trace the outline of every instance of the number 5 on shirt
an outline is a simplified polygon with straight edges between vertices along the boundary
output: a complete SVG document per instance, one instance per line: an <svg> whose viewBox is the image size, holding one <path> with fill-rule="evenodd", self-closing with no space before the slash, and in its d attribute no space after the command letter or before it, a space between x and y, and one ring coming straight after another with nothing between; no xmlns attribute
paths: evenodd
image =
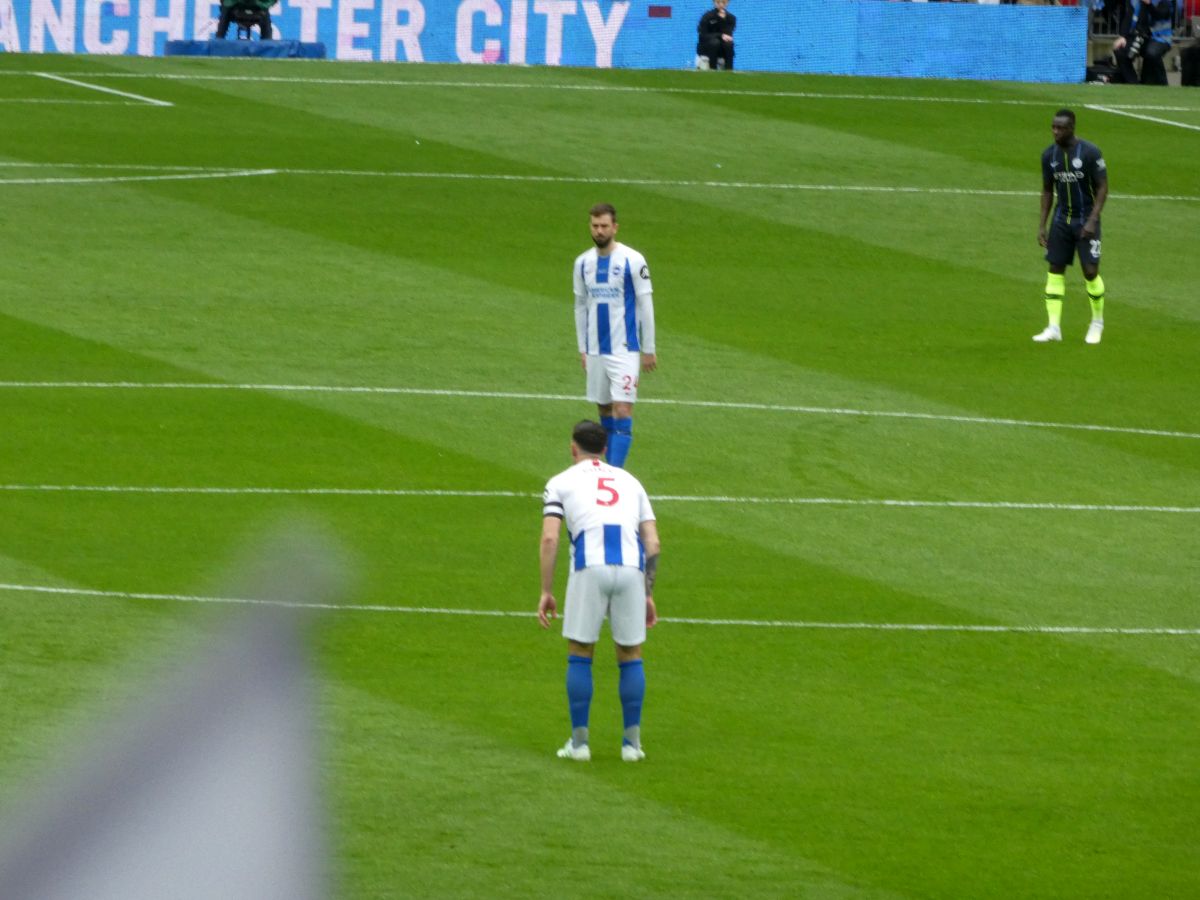
<svg viewBox="0 0 1200 900"><path fill-rule="evenodd" d="M598 494L607 495L607 498L603 496L597 496L597 505L608 507L615 505L619 499L619 495L615 488L612 486L613 478L605 477L598 478L597 488Z"/></svg>

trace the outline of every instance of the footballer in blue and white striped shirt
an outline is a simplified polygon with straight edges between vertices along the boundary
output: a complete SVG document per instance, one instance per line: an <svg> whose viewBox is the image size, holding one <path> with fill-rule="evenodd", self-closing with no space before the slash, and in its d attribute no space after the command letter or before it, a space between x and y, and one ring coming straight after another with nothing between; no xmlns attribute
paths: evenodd
<svg viewBox="0 0 1200 900"><path fill-rule="evenodd" d="M632 405L636 402L640 371L653 371L657 366L652 288L647 262L641 253L615 240L619 228L615 207L602 203L590 209L590 233L595 246L576 258L573 271L577 344L583 369L587 374L587 398L598 405L601 423L608 434L606 460L614 466L623 466L632 442Z"/></svg>
<svg viewBox="0 0 1200 900"><path fill-rule="evenodd" d="M634 476L601 460L608 436L599 423L585 420L575 426L570 447L574 465L547 481L543 499L543 525L540 548L541 592L538 607L539 623L546 629L558 613L553 588L561 528L565 521L571 550L562 633L568 642L567 691L573 734L557 755L581 761L589 761L588 725L592 686L592 659L604 619L608 617L619 666L619 693L623 709L624 729L621 756L627 762L644 758L640 740L640 721L645 689L642 649L647 629L658 621L653 596L660 546L654 514L646 491Z"/></svg>

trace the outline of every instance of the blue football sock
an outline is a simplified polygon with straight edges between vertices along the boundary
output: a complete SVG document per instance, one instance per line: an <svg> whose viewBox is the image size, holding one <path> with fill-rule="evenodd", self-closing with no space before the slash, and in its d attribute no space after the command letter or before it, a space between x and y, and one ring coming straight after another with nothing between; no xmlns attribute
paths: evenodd
<svg viewBox="0 0 1200 900"><path fill-rule="evenodd" d="M632 418L617 418L615 422L615 432L610 435L606 458L611 465L623 468L633 440L632 431Z"/></svg>
<svg viewBox="0 0 1200 900"><path fill-rule="evenodd" d="M607 437L605 456L606 461L610 461L609 456L612 440L616 430L616 420L612 415L606 416L600 416L600 422L606 433Z"/></svg>
<svg viewBox="0 0 1200 900"><path fill-rule="evenodd" d="M623 743L640 747L640 721L646 686L644 668L642 659L637 659L620 663L619 692L623 710L624 733Z"/></svg>
<svg viewBox="0 0 1200 900"><path fill-rule="evenodd" d="M592 659L572 654L568 656L568 662L566 683L572 729L573 743L577 746L588 743L587 733L588 729L590 704L593 692Z"/></svg>

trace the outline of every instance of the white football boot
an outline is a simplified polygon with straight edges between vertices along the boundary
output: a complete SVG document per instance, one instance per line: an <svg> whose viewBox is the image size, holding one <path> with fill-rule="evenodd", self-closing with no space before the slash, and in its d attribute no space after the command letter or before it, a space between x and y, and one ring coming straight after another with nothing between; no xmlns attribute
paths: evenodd
<svg viewBox="0 0 1200 900"><path fill-rule="evenodd" d="M587 744L575 746L570 738L568 739L564 746L557 751L557 756L561 758L584 762L590 761L591 757L590 748Z"/></svg>

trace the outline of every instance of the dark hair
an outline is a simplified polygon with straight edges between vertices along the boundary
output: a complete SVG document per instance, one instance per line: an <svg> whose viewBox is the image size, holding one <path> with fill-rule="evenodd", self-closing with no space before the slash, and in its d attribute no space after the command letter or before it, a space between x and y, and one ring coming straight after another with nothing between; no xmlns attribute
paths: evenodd
<svg viewBox="0 0 1200 900"><path fill-rule="evenodd" d="M617 215L615 207L608 203L597 203L590 209L589 213L590 217L597 217L605 215L610 215L614 223L617 222Z"/></svg>
<svg viewBox="0 0 1200 900"><path fill-rule="evenodd" d="M598 455L604 452L607 442L607 431L598 423L591 420L583 420L575 425L572 435L572 439L577 446L586 453Z"/></svg>
<svg viewBox="0 0 1200 900"><path fill-rule="evenodd" d="M1075 114L1071 109L1065 108L1061 108L1055 114L1055 118L1068 118L1074 125L1076 118Z"/></svg>

